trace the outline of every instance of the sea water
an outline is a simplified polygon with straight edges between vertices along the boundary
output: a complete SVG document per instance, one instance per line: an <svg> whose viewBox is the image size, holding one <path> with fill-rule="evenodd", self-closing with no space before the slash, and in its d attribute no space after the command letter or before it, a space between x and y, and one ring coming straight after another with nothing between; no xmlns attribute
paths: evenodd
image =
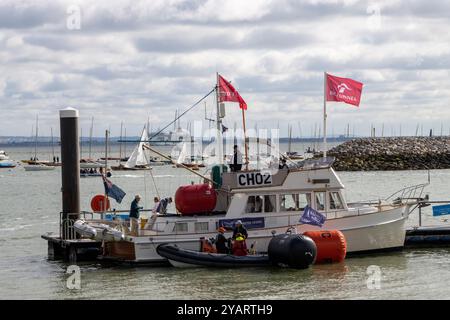
<svg viewBox="0 0 450 320"><path fill-rule="evenodd" d="M345 259L344 263L325 265L315 265L306 270L281 269L271 268L223 269L193 268L189 269L118 266L110 266L97 263L79 263L80 286L78 290L69 285L68 263L47 260L47 242L40 237L48 231L58 232L59 213L61 209L61 169L39 172L26 172L20 164L16 169L0 169L0 299L7 299L198 299L394 299L450 299L450 248L406 249L400 252ZM141 194L145 208L151 208L154 195L172 196L179 185L199 181L198 177L182 169L169 166L155 166L152 171L114 171L111 180L127 193L121 204L113 203L115 208L127 210L135 194ZM337 172L346 188L346 201L354 201L383 198L404 187L426 182L428 173L424 171L391 171L387 172ZM431 184L425 190L432 200L447 200L450 196L450 170L431 170L430 174ZM81 210L90 210L90 201L93 196L104 192L102 180L98 177L81 178ZM432 216L431 207L423 208L423 224L434 225L448 225L445 215L437 218ZM29 159L32 154L29 148L4 148L13 160ZM39 160L52 159L51 148L38 148ZM408 218L408 225L413 226L419 224L417 210ZM93 157L102 157L103 147L94 147ZM294 144L293 149L304 150L304 145ZM113 146L112 154L118 153L118 147Z"/></svg>

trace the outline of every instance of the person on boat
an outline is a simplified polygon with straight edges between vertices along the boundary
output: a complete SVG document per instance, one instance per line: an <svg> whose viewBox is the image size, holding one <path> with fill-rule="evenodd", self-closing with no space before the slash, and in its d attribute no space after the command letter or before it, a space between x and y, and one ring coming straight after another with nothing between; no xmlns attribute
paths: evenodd
<svg viewBox="0 0 450 320"><path fill-rule="evenodd" d="M238 256L243 256L247 255L248 251L247 252L246 240L248 236L247 230L246 229L243 225L241 220L239 220L235 223L235 227L233 231L233 235L232 240L233 238L232 247L232 254Z"/></svg>
<svg viewBox="0 0 450 320"><path fill-rule="evenodd" d="M242 168L242 154L239 150L237 145L234 145L234 149L233 154L231 158L230 169L231 172L236 172L241 170Z"/></svg>
<svg viewBox="0 0 450 320"><path fill-rule="evenodd" d="M254 212L262 212L262 204L263 206L262 198L260 196L256 196L255 199L255 205Z"/></svg>
<svg viewBox="0 0 450 320"><path fill-rule="evenodd" d="M218 233L215 239L215 244L217 252L218 253L227 254L229 253L228 242L227 238L224 235L224 234L226 230L224 227L219 227L218 229Z"/></svg>
<svg viewBox="0 0 450 320"><path fill-rule="evenodd" d="M279 169L288 169L288 167L286 163L286 158L283 157L281 160L281 163L279 165Z"/></svg>
<svg viewBox="0 0 450 320"><path fill-rule="evenodd" d="M243 225L241 220L237 220L239 221L236 221L234 231L233 229L233 234L232 238L235 239L240 236L244 237L244 239L247 239L248 235L248 233L246 229Z"/></svg>
<svg viewBox="0 0 450 320"><path fill-rule="evenodd" d="M154 197L154 207L152 209L152 213L156 214L157 212L157 210L159 206L160 201L159 197Z"/></svg>
<svg viewBox="0 0 450 320"><path fill-rule="evenodd" d="M136 195L134 200L132 201L129 216L130 217L131 233L132 235L136 236L138 235L139 223L140 210L144 208L138 205L141 199L140 195Z"/></svg>
<svg viewBox="0 0 450 320"><path fill-rule="evenodd" d="M166 198L164 198L159 201L159 204L156 210L158 213L162 214L166 214L167 212L167 208L168 204L172 203L172 198L170 197Z"/></svg>

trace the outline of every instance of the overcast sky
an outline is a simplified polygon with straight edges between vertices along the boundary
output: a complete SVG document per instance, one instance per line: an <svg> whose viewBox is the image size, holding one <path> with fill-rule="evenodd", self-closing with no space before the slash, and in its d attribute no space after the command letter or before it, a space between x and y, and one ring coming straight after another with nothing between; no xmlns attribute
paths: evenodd
<svg viewBox="0 0 450 320"><path fill-rule="evenodd" d="M90 118L94 116L94 135L103 135L105 129L111 127L112 135L119 135L120 121L124 122L128 134L138 134L148 117L153 128L161 127L173 119L176 109L183 110L213 89L217 71L234 84L248 104L248 127L275 128L279 125L284 136L288 124L293 125L294 134L310 135L313 127L321 124L323 103L323 71L364 82L360 109L340 103L329 103L329 133L342 134L348 124L359 134L369 134L371 124L377 127L378 135L384 122L386 136L392 133L414 134L419 123L426 132L432 127L439 135L442 123L445 135L450 133L450 2L437 0L383 1L198 0L182 0L114 1L1 0L0 5L0 104L1 112L0 135L30 135L37 113L40 134L49 135L51 127L59 133L58 110L67 106L79 108L84 136L88 134ZM241 117L238 104L227 104L226 125L240 125ZM205 105L201 105L180 123L185 128L187 121L204 119ZM206 105L208 116L212 115L214 104L211 96ZM78 22L78 9L82 13Z"/></svg>

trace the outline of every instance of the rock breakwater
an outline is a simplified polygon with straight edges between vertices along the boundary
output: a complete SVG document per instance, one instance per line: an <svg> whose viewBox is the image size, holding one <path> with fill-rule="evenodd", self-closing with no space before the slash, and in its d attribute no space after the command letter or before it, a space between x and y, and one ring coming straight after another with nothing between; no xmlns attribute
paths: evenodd
<svg viewBox="0 0 450 320"><path fill-rule="evenodd" d="M335 147L328 151L328 155L337 158L332 167L339 171L364 171L387 170L409 170L432 169L445 169L450 168L450 137L390 137L386 138L363 138L353 139Z"/></svg>

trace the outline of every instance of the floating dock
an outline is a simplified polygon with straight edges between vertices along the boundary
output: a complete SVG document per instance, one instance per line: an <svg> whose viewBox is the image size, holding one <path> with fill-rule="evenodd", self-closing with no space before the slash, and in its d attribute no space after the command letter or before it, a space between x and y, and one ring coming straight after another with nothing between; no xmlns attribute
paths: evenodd
<svg viewBox="0 0 450 320"><path fill-rule="evenodd" d="M101 253L102 247L102 242L97 241L89 239L63 239L58 235L52 233L48 233L41 236L43 239L47 240L48 244L48 259L53 260L62 260L71 262L84 261L91 261L96 260Z"/></svg>
<svg viewBox="0 0 450 320"><path fill-rule="evenodd" d="M421 226L412 228L406 230L405 247L424 247L443 246L450 245L450 226Z"/></svg>

